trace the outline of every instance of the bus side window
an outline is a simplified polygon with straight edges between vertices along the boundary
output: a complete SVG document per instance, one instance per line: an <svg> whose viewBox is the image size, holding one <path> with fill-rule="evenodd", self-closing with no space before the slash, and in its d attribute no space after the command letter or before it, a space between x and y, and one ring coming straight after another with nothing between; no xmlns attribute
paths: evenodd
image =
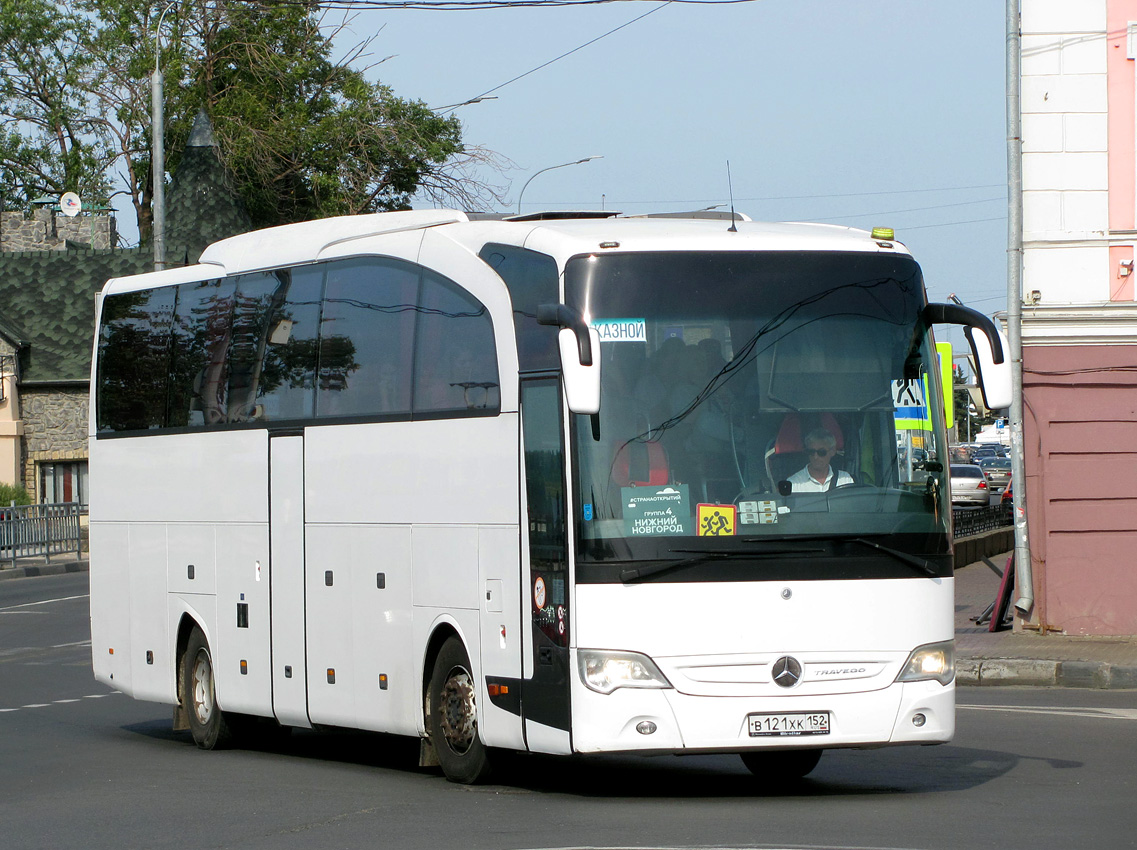
<svg viewBox="0 0 1137 850"><path fill-rule="evenodd" d="M238 317L246 305L254 316L263 317L263 324L257 325L254 317L244 328L238 320L235 338L231 381L248 383L242 393L231 383L231 397L242 395L245 408L251 414L249 418L273 421L310 418L314 415L317 342L323 282L323 266L315 265L260 275L249 275L242 279L239 289ZM259 358L248 352L252 359L252 372L243 364L245 338L250 348L254 339L262 354Z"/></svg>
<svg viewBox="0 0 1137 850"><path fill-rule="evenodd" d="M236 282L234 278L179 285L174 324L170 373L168 427L211 426L225 422L227 418L228 357L231 340L232 320Z"/></svg>
<svg viewBox="0 0 1137 850"><path fill-rule="evenodd" d="M416 334L414 406L416 418L434 414L472 412L476 415L500 410L500 389L492 322L484 305L452 282L430 272L425 271Z"/></svg>
<svg viewBox="0 0 1137 850"><path fill-rule="evenodd" d="M536 321L537 305L559 302L559 279L556 261L550 256L533 250L502 244L488 243L479 251L479 257L492 268L505 282L512 301L520 371L559 369L558 327L539 325Z"/></svg>
<svg viewBox="0 0 1137 850"><path fill-rule="evenodd" d="M108 432L162 428L166 425L166 415L171 333L176 294L174 287L110 295L104 302L98 352L98 387L96 420L98 432Z"/></svg>
<svg viewBox="0 0 1137 850"><path fill-rule="evenodd" d="M410 359L419 276L415 266L398 260L368 258L331 263L328 267L320 328L317 412L318 417L387 414L410 414Z"/></svg>

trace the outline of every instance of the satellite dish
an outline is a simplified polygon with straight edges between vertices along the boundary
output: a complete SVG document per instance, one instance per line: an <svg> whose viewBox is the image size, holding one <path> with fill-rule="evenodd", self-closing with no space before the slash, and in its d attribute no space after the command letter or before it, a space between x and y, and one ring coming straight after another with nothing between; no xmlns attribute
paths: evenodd
<svg viewBox="0 0 1137 850"><path fill-rule="evenodd" d="M76 194L72 192L66 192L60 198L59 203L61 211L65 216L74 217L82 210L82 203L80 197Z"/></svg>

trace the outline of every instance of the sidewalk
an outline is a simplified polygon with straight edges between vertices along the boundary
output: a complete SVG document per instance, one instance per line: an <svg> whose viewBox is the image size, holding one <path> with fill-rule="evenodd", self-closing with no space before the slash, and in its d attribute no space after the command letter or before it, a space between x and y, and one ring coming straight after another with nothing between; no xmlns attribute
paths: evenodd
<svg viewBox="0 0 1137 850"><path fill-rule="evenodd" d="M986 624L979 626L973 622L995 598L1001 580L984 562L978 561L956 571L956 661L957 683L962 686L986 685L1137 689L1137 638L1102 638L1006 631L989 632ZM87 571L89 561L59 556L48 565L41 559L21 559L15 569L0 568L0 580ZM990 559L1001 571L1005 567L1009 552Z"/></svg>
<svg viewBox="0 0 1137 850"><path fill-rule="evenodd" d="M88 571L89 565L87 558L75 559L75 553L54 555L49 563L41 557L17 559L15 568L11 568L11 560L0 562L0 581L11 579Z"/></svg>
<svg viewBox="0 0 1137 850"><path fill-rule="evenodd" d="M1137 638L1088 637L1011 631L989 632L987 624L979 626L973 622L996 597L1001 578L983 562L979 561L957 570L955 575L956 611L956 671L958 685L1023 685L1090 688L1137 689ZM1010 552L989 559L1001 570L1005 568Z"/></svg>

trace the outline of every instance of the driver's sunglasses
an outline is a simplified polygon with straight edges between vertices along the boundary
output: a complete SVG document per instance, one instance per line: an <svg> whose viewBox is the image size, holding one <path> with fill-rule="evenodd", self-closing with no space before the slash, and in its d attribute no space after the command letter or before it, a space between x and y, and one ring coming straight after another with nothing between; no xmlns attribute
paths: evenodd
<svg viewBox="0 0 1137 850"><path fill-rule="evenodd" d="M831 450L824 448L807 448L806 451L807 455L813 456L811 455L825 456L829 454Z"/></svg>

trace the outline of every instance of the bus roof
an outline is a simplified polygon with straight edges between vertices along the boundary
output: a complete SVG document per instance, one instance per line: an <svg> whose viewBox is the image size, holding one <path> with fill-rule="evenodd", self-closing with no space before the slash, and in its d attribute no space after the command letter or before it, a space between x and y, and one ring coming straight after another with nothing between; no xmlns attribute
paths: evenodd
<svg viewBox="0 0 1137 850"><path fill-rule="evenodd" d="M103 292L128 291L318 261L334 247L336 256L343 256L345 243L356 242L359 255L382 254L383 236L436 227L444 236L475 251L488 241L509 244L547 253L562 263L572 256L599 251L639 252L644 251L875 251L908 254L907 248L898 242L875 239L868 231L832 224L759 222L703 218L625 217L519 220L472 220L461 211L441 209L382 213L329 218L254 231L216 242L205 249L197 265L110 280Z"/></svg>
<svg viewBox="0 0 1137 850"><path fill-rule="evenodd" d="M526 221L482 221L444 227L439 232L475 250L485 242L499 242L522 246L549 254L562 262L572 256L594 252L687 251L793 251L797 250L886 252L908 254L908 249L899 242L874 239L868 231L843 226L811 223L775 223L735 220L731 220L631 217Z"/></svg>

